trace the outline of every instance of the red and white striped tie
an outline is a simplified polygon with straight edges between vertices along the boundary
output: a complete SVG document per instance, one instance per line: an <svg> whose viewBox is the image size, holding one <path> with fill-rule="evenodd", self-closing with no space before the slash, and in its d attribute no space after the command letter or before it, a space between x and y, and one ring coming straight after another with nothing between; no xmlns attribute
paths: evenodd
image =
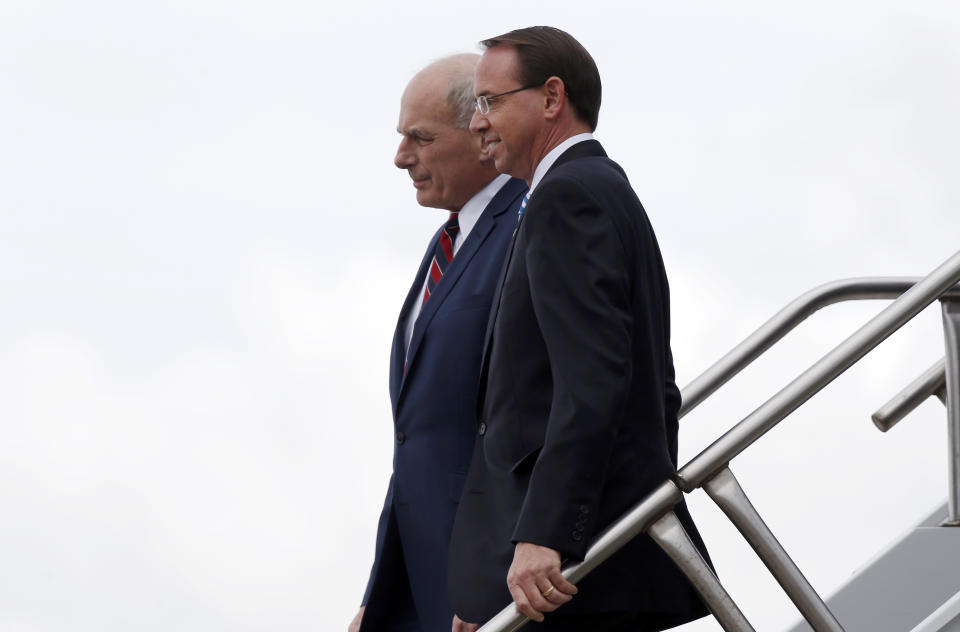
<svg viewBox="0 0 960 632"><path fill-rule="evenodd" d="M454 241L459 230L458 213L452 212L441 233L435 249L434 255L429 268L423 299L423 304L425 305L442 277L447 267L454 257Z"/></svg>

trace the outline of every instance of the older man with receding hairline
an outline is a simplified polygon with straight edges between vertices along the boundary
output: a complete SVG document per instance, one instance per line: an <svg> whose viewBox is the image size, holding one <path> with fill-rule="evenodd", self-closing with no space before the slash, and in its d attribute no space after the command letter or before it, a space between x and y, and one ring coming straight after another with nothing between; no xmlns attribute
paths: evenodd
<svg viewBox="0 0 960 632"><path fill-rule="evenodd" d="M349 631L449 632L453 615L446 592L447 552L450 534L478 426L475 414L480 355L492 297L526 186L522 181L498 174L478 136L468 129L474 106L473 74L479 55L467 54L444 58L424 68L411 79L402 96L398 126L402 138L395 157L396 167L408 171L420 205L445 210L444 223L431 239L398 318L390 359L390 393L393 411L395 445L393 469L378 529L375 559L361 607Z"/></svg>

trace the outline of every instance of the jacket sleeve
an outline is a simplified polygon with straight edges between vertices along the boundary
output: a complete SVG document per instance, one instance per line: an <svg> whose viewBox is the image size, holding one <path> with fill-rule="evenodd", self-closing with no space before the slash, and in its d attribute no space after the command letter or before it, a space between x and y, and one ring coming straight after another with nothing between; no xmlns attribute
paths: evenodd
<svg viewBox="0 0 960 632"><path fill-rule="evenodd" d="M548 353L553 390L544 443L534 466L512 540L530 542L554 548L566 556L582 560L590 537L595 532L599 503L609 460L628 398L632 376L632 321L630 268L625 248L614 222L583 185L571 178L557 179L538 192L525 218L525 259L533 308Z"/></svg>

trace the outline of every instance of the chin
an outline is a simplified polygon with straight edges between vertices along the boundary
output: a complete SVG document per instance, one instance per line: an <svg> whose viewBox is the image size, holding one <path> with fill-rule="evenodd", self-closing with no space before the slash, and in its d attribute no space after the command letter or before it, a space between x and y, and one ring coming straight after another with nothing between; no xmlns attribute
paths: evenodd
<svg viewBox="0 0 960 632"><path fill-rule="evenodd" d="M437 202L435 197L426 192L418 192L416 197L419 205L426 207L435 207Z"/></svg>
<svg viewBox="0 0 960 632"><path fill-rule="evenodd" d="M499 173L504 174L510 175L516 177L513 171L512 165L505 159L500 159L502 160L495 161L494 164L496 168Z"/></svg>

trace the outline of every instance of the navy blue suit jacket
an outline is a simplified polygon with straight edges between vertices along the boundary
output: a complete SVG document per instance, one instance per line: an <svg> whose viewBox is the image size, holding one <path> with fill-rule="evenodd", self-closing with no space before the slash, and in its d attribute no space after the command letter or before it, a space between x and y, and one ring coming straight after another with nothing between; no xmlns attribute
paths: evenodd
<svg viewBox="0 0 960 632"><path fill-rule="evenodd" d="M431 240L399 317L391 353L390 392L393 409L395 440L393 469L378 529L376 555L364 600L366 607L362 630L448 632L454 614L447 596L447 550L455 514L473 450L481 353L491 302L506 251L517 222L517 211L527 186L520 180L510 179L491 200L458 251L415 323L408 353L404 347L404 325L422 287L440 232Z"/></svg>
<svg viewBox="0 0 960 632"><path fill-rule="evenodd" d="M592 140L573 145L556 160L530 198L505 265L502 284L492 310L482 370L478 437L450 546L450 590L454 607L463 620L482 624L511 601L505 581L516 541L530 542L556 549L567 559L582 560L591 539L676 471L679 397L670 347L669 289L657 242L642 206L621 168L606 156L599 143ZM706 610L686 578L647 535L638 536L578 584L579 593L556 613L634 612L651 630L669 627L706 614ZM703 544L682 501L675 506L676 513L704 554Z"/></svg>

